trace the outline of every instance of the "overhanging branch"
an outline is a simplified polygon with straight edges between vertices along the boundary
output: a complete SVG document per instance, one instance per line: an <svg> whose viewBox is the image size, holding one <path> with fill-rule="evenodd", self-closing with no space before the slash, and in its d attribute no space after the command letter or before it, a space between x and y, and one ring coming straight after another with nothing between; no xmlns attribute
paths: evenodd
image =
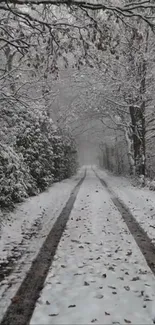
<svg viewBox="0 0 155 325"><path fill-rule="evenodd" d="M149 19L148 19L146 14L148 9L150 9L154 10L155 8L155 4L151 4L150 0L147 1L137 2L130 4L122 6L110 6L100 3L94 3L90 1L89 2L85 1L69 0L7 0L9 1L4 0L0 0L0 3L3 4L3 8L5 11L5 5L9 4L18 5L26 5L30 6L35 5L35 6L42 5L48 5L55 6L66 5L69 7L73 7L90 10L95 11L99 10L106 11L106 10L121 14L125 17L138 17L145 21L152 28L154 27L154 23ZM7 6L6 9L7 11Z"/></svg>

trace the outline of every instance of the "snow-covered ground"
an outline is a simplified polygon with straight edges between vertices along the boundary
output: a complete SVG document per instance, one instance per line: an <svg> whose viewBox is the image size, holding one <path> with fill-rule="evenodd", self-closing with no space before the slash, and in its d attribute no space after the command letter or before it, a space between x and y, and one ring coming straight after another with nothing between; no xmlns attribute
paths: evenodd
<svg viewBox="0 0 155 325"><path fill-rule="evenodd" d="M13 213L10 213L2 219L0 230L0 273L3 266L5 265L5 269L6 275L0 283L0 321L18 288L25 276L31 265L32 261L38 253L44 241L53 225L69 198L72 190L84 173L85 168L83 168L72 178L55 184L45 192L35 197L27 199L23 204L19 205ZM9 267L13 271L9 276Z"/></svg>
<svg viewBox="0 0 155 325"><path fill-rule="evenodd" d="M123 177L117 177L110 174L104 171L98 170L100 169L95 168L96 171L99 176L105 180L109 187L122 202L129 208L132 213L132 214L141 226L147 233L149 237L155 245L155 192L148 190L150 189L144 188L137 188L132 185L130 179Z"/></svg>
<svg viewBox="0 0 155 325"><path fill-rule="evenodd" d="M31 325L46 324L88 324L92 323L101 324L152 324L153 322L155 307L155 279L134 239L130 233L119 212L112 202L109 193L101 184L91 169L87 169L87 176L80 189L72 211L65 231L58 247L54 262L49 271L44 287L38 300L30 323Z"/></svg>

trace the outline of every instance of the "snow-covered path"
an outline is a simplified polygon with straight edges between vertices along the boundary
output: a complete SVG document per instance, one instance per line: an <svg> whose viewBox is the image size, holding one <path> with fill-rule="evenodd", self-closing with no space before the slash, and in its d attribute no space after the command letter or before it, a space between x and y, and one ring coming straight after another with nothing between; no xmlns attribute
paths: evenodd
<svg viewBox="0 0 155 325"><path fill-rule="evenodd" d="M0 224L0 321L1 321L12 299L16 293L31 266L32 262L36 257L44 242L50 230L54 224L69 198L74 187L84 174L85 168L82 168L72 179L68 179L54 185L46 191L35 197L30 198L16 208L14 212L10 213L3 218Z"/></svg>
<svg viewBox="0 0 155 325"><path fill-rule="evenodd" d="M108 186L115 194L130 210L132 214L147 234L153 243L155 244L155 192L150 191L148 188L142 188L134 187L131 183L130 179L124 177L120 177L112 175L102 170L97 169L94 165L94 169L100 177L104 179Z"/></svg>
<svg viewBox="0 0 155 325"><path fill-rule="evenodd" d="M88 324L92 323L101 324L153 324L155 308L155 279L133 237L130 233L122 217L113 203L107 190L103 187L91 168L88 168L86 178L82 185L78 194L68 222L67 227L60 241L54 260L47 277L42 291L38 300L30 323L31 325L46 324Z"/></svg>

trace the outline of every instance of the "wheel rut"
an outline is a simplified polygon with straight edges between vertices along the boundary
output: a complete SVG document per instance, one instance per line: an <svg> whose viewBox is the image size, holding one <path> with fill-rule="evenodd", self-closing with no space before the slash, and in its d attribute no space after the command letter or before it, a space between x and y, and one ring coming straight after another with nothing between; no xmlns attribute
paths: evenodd
<svg viewBox="0 0 155 325"><path fill-rule="evenodd" d="M117 197L113 191L109 189L108 185L105 181L104 179L100 178L98 174L93 170L95 174L100 181L103 186L107 189L111 197L111 199L121 214L124 220L127 225L129 230L134 238L142 253L148 265L152 271L155 276L155 247L145 231L144 230L136 220L127 206Z"/></svg>
<svg viewBox="0 0 155 325"><path fill-rule="evenodd" d="M25 278L21 284L5 314L0 324L1 325L28 325L35 307L35 304L43 287L44 282L54 257L57 248L60 240L64 231L72 209L78 193L81 186L86 176L86 169L84 175L80 180L73 190L66 204L55 223L48 235L39 252L36 258L33 262Z"/></svg>

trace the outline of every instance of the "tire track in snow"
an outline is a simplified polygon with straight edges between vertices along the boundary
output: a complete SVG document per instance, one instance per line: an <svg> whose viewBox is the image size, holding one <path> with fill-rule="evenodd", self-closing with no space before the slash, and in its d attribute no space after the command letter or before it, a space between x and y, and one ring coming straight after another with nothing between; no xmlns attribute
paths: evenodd
<svg viewBox="0 0 155 325"><path fill-rule="evenodd" d="M52 262L58 245L65 228L78 193L81 186L86 176L86 169L84 175L82 178L74 188L66 204L55 223L48 235L36 258L33 262L31 267L21 285L13 299L4 316L0 324L1 325L28 325L34 309L35 308L35 304L43 287L44 282Z"/></svg>
<svg viewBox="0 0 155 325"><path fill-rule="evenodd" d="M105 181L104 179L100 178L96 171L93 169L94 172L97 177L100 181L103 186L107 189L111 196L111 199L119 211L122 216L122 217L127 225L130 232L134 238L144 257L147 263L154 275L155 275L155 247L151 240L148 236L146 232L144 231L140 225L135 219L128 207L117 197L113 191L109 189L108 185Z"/></svg>
<svg viewBox="0 0 155 325"><path fill-rule="evenodd" d="M40 227L41 229L40 217L38 217L34 222L31 227L30 229L22 231L23 236L22 241L17 244L15 243L11 250L12 254L13 255L8 256L6 260L2 261L0 259L0 284L6 277L10 276L15 269L17 262L18 261L22 258L25 252L28 248L27 242L33 237L36 237L37 233L39 230ZM6 252L6 247L5 250Z"/></svg>

